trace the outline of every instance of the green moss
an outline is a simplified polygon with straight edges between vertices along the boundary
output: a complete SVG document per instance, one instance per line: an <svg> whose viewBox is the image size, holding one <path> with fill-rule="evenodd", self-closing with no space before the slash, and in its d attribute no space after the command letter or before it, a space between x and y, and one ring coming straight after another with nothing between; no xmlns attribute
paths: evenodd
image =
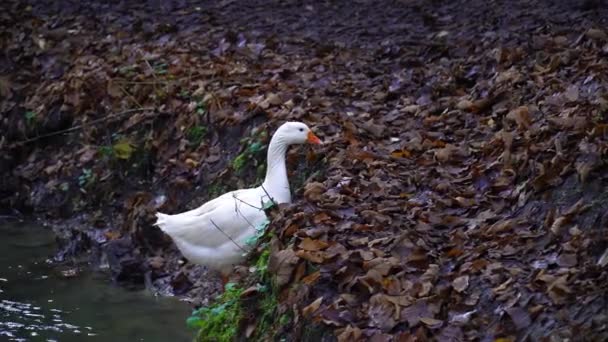
<svg viewBox="0 0 608 342"><path fill-rule="evenodd" d="M189 326L198 329L196 342L211 341L221 342L238 340L245 334L244 329L252 324L256 326L252 336L246 340L257 341L277 340L293 320L291 312L282 312L279 305L279 289L272 285L272 276L268 271L268 265L270 258L269 240L273 234L266 232L257 243L256 253L250 261L255 268L244 285L227 284L224 293L218 297L212 305L196 310L187 321ZM254 285L258 290L242 298L243 289Z"/></svg>
<svg viewBox="0 0 608 342"><path fill-rule="evenodd" d="M256 332L254 336L254 340L267 340L267 337L274 335L274 331L273 327L275 322L278 303L277 297L273 291L268 291L265 293L263 293L263 297L260 302L259 309L259 319L256 328Z"/></svg>
<svg viewBox="0 0 608 342"><path fill-rule="evenodd" d="M196 340L200 342L207 341L216 341L220 342L229 341L233 341L238 334L238 329L242 312L240 299L243 289L237 286L233 283L228 283L225 288L225 292L219 296L213 305L195 310L187 321L188 326L199 329Z"/></svg>
<svg viewBox="0 0 608 342"><path fill-rule="evenodd" d="M258 258L255 264L256 270L256 272L258 276L262 281L266 280L268 273L267 273L270 254L270 250L269 248L265 248Z"/></svg>
<svg viewBox="0 0 608 342"><path fill-rule="evenodd" d="M290 315L286 314L282 314L279 319L279 325L281 326L285 326L290 323L292 318Z"/></svg>
<svg viewBox="0 0 608 342"><path fill-rule="evenodd" d="M188 129L186 136L187 139L191 145L196 146L200 145L200 144L207 133L207 128L204 126L193 126Z"/></svg>

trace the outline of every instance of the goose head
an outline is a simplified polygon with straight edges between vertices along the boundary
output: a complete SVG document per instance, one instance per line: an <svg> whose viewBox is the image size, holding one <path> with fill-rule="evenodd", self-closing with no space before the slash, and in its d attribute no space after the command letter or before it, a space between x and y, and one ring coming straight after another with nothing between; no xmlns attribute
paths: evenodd
<svg viewBox="0 0 608 342"><path fill-rule="evenodd" d="M286 122L278 128L275 134L275 137L279 138L282 142L288 145L295 144L302 144L306 143L317 144L322 144L321 140L318 138L306 124L299 122Z"/></svg>

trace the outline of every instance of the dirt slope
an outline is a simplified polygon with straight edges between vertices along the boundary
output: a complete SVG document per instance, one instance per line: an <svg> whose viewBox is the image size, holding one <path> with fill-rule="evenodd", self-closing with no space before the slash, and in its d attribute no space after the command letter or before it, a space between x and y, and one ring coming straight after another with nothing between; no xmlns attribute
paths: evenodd
<svg viewBox="0 0 608 342"><path fill-rule="evenodd" d="M608 11L601 1L181 1L61 1L9 1L1 3L0 110L0 207L3 215L36 214L61 223L55 229L71 240L59 256L69 258L84 250L97 255L97 263L108 262L117 280L197 296L204 303L218 288L201 267L182 266L170 241L151 225L155 210L176 212L195 206L222 191L255 183L264 159L265 135L284 120L304 120L328 143L320 150L295 149L290 156L297 201L273 220L272 228L280 238L273 252L289 257L280 310L293 310L294 320L306 319L331 328L338 339L454 340L545 339L602 340L606 338L607 216L605 167L608 99L607 91ZM295 323L292 334L303 329Z"/></svg>

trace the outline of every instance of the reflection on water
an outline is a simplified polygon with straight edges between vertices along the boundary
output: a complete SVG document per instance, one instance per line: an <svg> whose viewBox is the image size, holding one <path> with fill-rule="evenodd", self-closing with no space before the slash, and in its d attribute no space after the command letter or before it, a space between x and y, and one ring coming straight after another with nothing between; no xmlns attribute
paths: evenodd
<svg viewBox="0 0 608 342"><path fill-rule="evenodd" d="M48 258L53 253L54 237L49 230L29 225L5 225L0 226L0 341L114 341L192 341L192 336L185 326L185 318L189 315L190 307L174 298L158 298L146 291L132 292L109 284L108 277L102 274L84 273L68 279L50 265Z"/></svg>

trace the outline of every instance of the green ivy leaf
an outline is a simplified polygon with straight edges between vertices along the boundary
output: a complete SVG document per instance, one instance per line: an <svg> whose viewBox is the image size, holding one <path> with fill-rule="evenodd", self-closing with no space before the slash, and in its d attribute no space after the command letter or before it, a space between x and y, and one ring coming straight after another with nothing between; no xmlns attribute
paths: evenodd
<svg viewBox="0 0 608 342"><path fill-rule="evenodd" d="M259 152L264 148L264 146L261 142L257 141L254 141L249 147L249 152L252 154Z"/></svg>
<svg viewBox="0 0 608 342"><path fill-rule="evenodd" d="M242 170L246 162L247 158L248 157L244 154L240 154L233 160L232 165L235 171L236 169L237 173L238 171Z"/></svg>

